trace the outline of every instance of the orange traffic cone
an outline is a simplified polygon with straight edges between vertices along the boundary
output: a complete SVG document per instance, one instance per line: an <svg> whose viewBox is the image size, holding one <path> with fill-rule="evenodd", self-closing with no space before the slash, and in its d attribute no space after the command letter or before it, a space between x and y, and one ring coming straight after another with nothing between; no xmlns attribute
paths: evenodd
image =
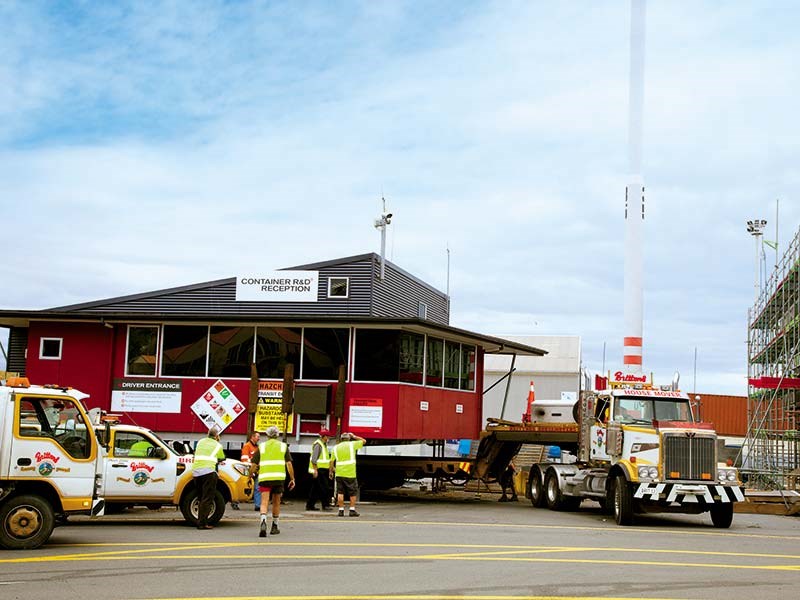
<svg viewBox="0 0 800 600"><path fill-rule="evenodd" d="M535 392L534 381L530 381L530 385L527 403L527 408L526 412L522 416L523 423L531 423L532 408L532 404L535 400Z"/></svg>

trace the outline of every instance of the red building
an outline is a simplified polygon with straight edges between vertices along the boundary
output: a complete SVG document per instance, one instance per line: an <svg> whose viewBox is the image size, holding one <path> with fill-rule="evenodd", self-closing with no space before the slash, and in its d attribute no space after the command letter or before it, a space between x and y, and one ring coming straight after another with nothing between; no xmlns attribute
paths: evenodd
<svg viewBox="0 0 800 600"><path fill-rule="evenodd" d="M8 369L25 375L34 383L49 383L74 387L91 395L87 406L123 414L123 419L178 439L197 439L213 424L223 427L226 441L242 441L247 433L247 408L252 384L258 379L259 399L256 428L275 422L301 442L301 435L313 435L323 427L348 431L385 443L479 437L482 417L483 361L485 353L544 355L542 349L449 326L449 297L387 261L383 278L378 255L367 254L260 274L250 275L39 311L0 310L0 326L10 327ZM279 410L285 365L293 365L296 385L294 413L287 424ZM343 366L344 404L340 424L335 417L335 401Z"/></svg>

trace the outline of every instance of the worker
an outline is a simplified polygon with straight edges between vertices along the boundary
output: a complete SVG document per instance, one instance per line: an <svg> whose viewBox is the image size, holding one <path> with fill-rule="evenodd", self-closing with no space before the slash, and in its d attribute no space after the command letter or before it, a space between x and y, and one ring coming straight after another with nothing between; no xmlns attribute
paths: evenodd
<svg viewBox="0 0 800 600"><path fill-rule="evenodd" d="M315 506L318 499L320 502L322 510L326 511L331 510L331 493L329 484L330 474L330 454L327 446L331 432L325 429L321 429L319 433L319 437L313 442L308 471L312 478L309 495L306 505L306 511L313 511L320 510Z"/></svg>
<svg viewBox="0 0 800 600"><path fill-rule="evenodd" d="M137 441L133 444L131 446L128 453L128 457L133 458L141 458L148 457L154 446L147 440L142 438Z"/></svg>
<svg viewBox="0 0 800 600"><path fill-rule="evenodd" d="M356 476L356 453L364 444L366 440L352 433L342 433L340 442L335 447L333 452L335 479L337 491L338 517L344 517L344 497L345 491L349 496L349 517L359 517L360 513L356 509L356 503L358 492L358 484Z"/></svg>
<svg viewBox="0 0 800 600"><path fill-rule="evenodd" d="M502 494L498 502L507 502L511 501L514 502L518 501L517 493L514 484L514 475L516 472L516 468L513 459L512 459L507 467L501 475L499 479L499 482L502 489ZM511 498L507 497L506 489L510 489L511 493Z"/></svg>
<svg viewBox="0 0 800 600"><path fill-rule="evenodd" d="M217 471L219 462L225 459L224 449L219 441L219 430L215 427L210 427L207 437L198 442L193 458L192 467L192 474L198 493L199 502L198 507L198 529L210 529L214 527L208 523L208 517L211 512L214 501L218 477Z"/></svg>
<svg viewBox="0 0 800 600"><path fill-rule="evenodd" d="M257 431L253 431L243 446L240 459L241 461L250 465L252 462L252 457L258 449L258 445L260 438L260 433ZM261 501L261 494L257 480L258 479L254 479L254 488L253 492L254 510L259 512Z"/></svg>
<svg viewBox="0 0 800 600"><path fill-rule="evenodd" d="M278 524L280 512L280 507L287 471L290 478L287 489L292 490L295 486L295 477L292 463L292 459L287 443L278 441L279 431L276 426L269 426L266 431L267 440L260 443L252 458L250 474L258 472L258 481L261 495L259 537L267 537L267 511L271 497L272 509L272 522L269 535L276 535L280 533Z"/></svg>

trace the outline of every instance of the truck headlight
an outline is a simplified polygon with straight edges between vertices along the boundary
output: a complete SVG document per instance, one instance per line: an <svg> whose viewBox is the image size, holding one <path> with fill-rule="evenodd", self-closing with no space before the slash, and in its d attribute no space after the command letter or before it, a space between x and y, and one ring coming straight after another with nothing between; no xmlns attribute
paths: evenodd
<svg viewBox="0 0 800 600"><path fill-rule="evenodd" d="M730 482L735 482L737 479L737 473L732 470L727 473L727 480Z"/></svg>
<svg viewBox="0 0 800 600"><path fill-rule="evenodd" d="M653 466L648 467L646 466L642 466L638 468L638 477L641 479L656 479L658 476L658 469Z"/></svg>
<svg viewBox="0 0 800 600"><path fill-rule="evenodd" d="M737 481L737 474L736 470L730 469L720 469L718 472L718 477L719 481L724 482L733 482Z"/></svg>
<svg viewBox="0 0 800 600"><path fill-rule="evenodd" d="M233 466L234 470L238 472L239 474L243 476L247 476L249 472L249 466L243 463L234 463Z"/></svg>

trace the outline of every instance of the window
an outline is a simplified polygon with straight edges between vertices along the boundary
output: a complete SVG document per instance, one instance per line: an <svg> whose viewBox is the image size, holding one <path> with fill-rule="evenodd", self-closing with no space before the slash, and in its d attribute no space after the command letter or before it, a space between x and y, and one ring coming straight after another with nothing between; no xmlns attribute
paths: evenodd
<svg viewBox="0 0 800 600"><path fill-rule="evenodd" d="M349 330L345 328L305 328L303 332L303 364L302 379L338 380L340 364L347 367L349 351Z"/></svg>
<svg viewBox="0 0 800 600"><path fill-rule="evenodd" d="M161 356L161 367L162 375L169 376L205 376L207 355L208 337L208 327L197 325L165 325L163 329L163 346Z"/></svg>
<svg viewBox="0 0 800 600"><path fill-rule="evenodd" d="M116 431L114 437L114 445L113 452L115 457L144 458L152 456L155 446L152 440L138 433L132 432Z"/></svg>
<svg viewBox="0 0 800 600"><path fill-rule="evenodd" d="M66 398L32 397L23 397L19 404L19 410L17 420L17 426L20 437L41 437L53 439L71 456L79 459L88 458L91 453L91 447L89 433L82 415L75 402ZM48 463L42 462L38 467L41 473Z"/></svg>
<svg viewBox="0 0 800 600"><path fill-rule="evenodd" d="M436 387L441 387L443 382L443 362L444 342L443 340L429 337L427 341L426 385Z"/></svg>
<svg viewBox="0 0 800 600"><path fill-rule="evenodd" d="M40 343L40 349L39 358L45 360L57 360L61 359L62 345L62 338L41 338Z"/></svg>
<svg viewBox="0 0 800 600"><path fill-rule="evenodd" d="M249 378L251 374L251 364L254 358L255 327L212 326L210 330L209 347L209 356L208 377L234 377Z"/></svg>
<svg viewBox="0 0 800 600"><path fill-rule="evenodd" d="M475 347L462 344L461 349L461 376L460 389L472 391L475 389Z"/></svg>
<svg viewBox="0 0 800 600"><path fill-rule="evenodd" d="M426 303L420 301L418 304L418 318L424 320L428 319L427 318L427 308L428 308Z"/></svg>
<svg viewBox="0 0 800 600"><path fill-rule="evenodd" d="M340 277L336 278L332 277L328 279L328 298L349 298L349 277Z"/></svg>
<svg viewBox="0 0 800 600"><path fill-rule="evenodd" d="M258 327L256 331L256 361L259 378L283 378L286 364L294 364L294 374L297 379L300 375L300 356L302 333L301 328L280 328Z"/></svg>
<svg viewBox="0 0 800 600"><path fill-rule="evenodd" d="M156 362L158 342L158 336L159 328L155 326L132 326L128 328L128 334L127 357L126 361L127 375L135 375L154 376L156 373Z"/></svg>
<svg viewBox="0 0 800 600"><path fill-rule="evenodd" d="M399 381L399 360L400 356L399 343L400 332L396 330L360 329L356 331L355 379L363 381Z"/></svg>
<svg viewBox="0 0 800 600"><path fill-rule="evenodd" d="M400 352L399 359L399 381L408 383L423 384L423 367L424 361L425 339L423 335L411 333L402 332L399 337Z"/></svg>
<svg viewBox="0 0 800 600"><path fill-rule="evenodd" d="M446 341L444 353L444 387L452 389L459 389L460 371L460 359L461 357L460 344L455 342Z"/></svg>

